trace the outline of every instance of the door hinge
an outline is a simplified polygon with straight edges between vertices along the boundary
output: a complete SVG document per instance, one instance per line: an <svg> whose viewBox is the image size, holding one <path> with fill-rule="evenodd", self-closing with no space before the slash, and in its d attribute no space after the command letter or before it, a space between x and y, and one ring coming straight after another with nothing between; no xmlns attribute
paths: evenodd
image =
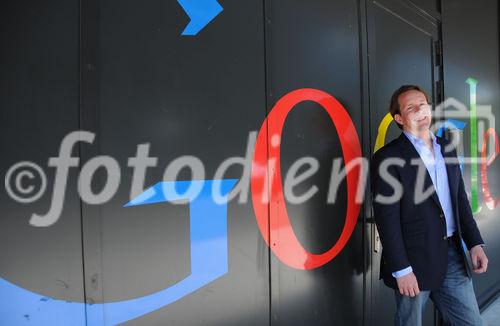
<svg viewBox="0 0 500 326"><path fill-rule="evenodd" d="M444 93L444 86L442 81L441 80L437 80L436 82L435 80L436 102L436 103L440 103L443 101Z"/></svg>
<svg viewBox="0 0 500 326"><path fill-rule="evenodd" d="M435 63L435 66L441 66L442 64L442 44L441 40L438 40L434 42Z"/></svg>

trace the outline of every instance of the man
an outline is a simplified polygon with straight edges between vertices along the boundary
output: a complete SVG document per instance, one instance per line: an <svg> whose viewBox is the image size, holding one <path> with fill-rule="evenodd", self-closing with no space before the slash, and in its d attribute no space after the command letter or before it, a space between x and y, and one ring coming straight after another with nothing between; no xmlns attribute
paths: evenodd
<svg viewBox="0 0 500 326"><path fill-rule="evenodd" d="M427 94L417 85L403 85L392 95L389 111L402 132L399 137L385 145L373 155L371 167L371 184L373 196L374 217L383 247L381 258L380 277L386 285L394 289L397 306L394 321L396 325L421 325L423 312L428 298L432 300L441 314L446 325L483 325L472 284L470 264L467 260L462 239L470 253L474 273L486 273L488 260L483 250L484 243L474 219L466 193L455 149L444 138L435 136L430 129L432 116Z"/></svg>

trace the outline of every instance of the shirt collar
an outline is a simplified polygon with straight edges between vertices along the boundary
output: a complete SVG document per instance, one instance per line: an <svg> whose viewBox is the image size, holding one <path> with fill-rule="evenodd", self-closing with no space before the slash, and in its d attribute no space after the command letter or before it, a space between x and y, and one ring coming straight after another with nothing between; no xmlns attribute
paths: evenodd
<svg viewBox="0 0 500 326"><path fill-rule="evenodd" d="M420 138L414 135L409 132L405 131L403 131L404 133L410 141L414 144L423 145L425 144L423 140L423 139ZM430 136L434 146L438 145L436 137L432 131L429 131Z"/></svg>

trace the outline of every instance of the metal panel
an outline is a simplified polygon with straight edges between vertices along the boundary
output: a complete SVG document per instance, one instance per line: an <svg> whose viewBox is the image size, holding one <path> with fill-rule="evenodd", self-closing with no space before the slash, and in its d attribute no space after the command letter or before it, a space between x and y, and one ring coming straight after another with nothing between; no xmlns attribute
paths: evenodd
<svg viewBox="0 0 500 326"><path fill-rule="evenodd" d="M360 79L357 1L313 1L275 1L267 3L266 12L267 61L269 110L276 104L277 100L298 89L311 88L322 91L336 98L346 108L360 136L362 115L360 97ZM301 245L310 253L319 254L327 252L338 240L346 220L346 181L342 182L336 203L327 203L327 196L333 159L344 157L339 141L347 135L338 132L325 108L311 100L296 104L286 118L281 139L281 175L283 183L292 166L299 159L307 156L317 161L319 168L315 174L294 188L294 192L301 195L315 185L317 193L307 201L299 203L287 200L282 207L280 201L271 201L269 220L274 223L285 208L292 225L279 224L275 226L278 231L275 236L271 233L271 242L279 252L292 254L292 249L281 242L279 229L290 227ZM291 267L273 254L271 258L271 305L273 325L325 325L338 324L361 325L363 321L363 293L364 279L362 214L350 239L341 252L325 265L309 270L302 270L307 264ZM278 123L276 119L270 119L269 128ZM268 137L271 147L275 136L270 133Z"/></svg>
<svg viewBox="0 0 500 326"><path fill-rule="evenodd" d="M162 180L164 171L171 162L184 155L196 156L204 165L205 176L192 176L188 168L182 169L176 180L212 179L223 161L234 156L245 157L249 132L258 130L265 117L263 10L261 2L225 3L222 13L195 36L185 36L181 34L189 20L179 3L160 1L145 2L138 6L136 1L108 1L100 1L93 16L98 18L98 30L96 38L97 109L83 112L87 127L96 133L96 143L85 146L84 152L115 157L121 169L121 181L118 190L111 200L98 206L84 205L87 301L94 303L111 303L90 311L90 318L103 323L112 322L114 313L122 314L130 325L263 325L269 323L269 279L268 250L257 227L249 195L244 204L234 200L227 205L228 273L203 287L174 301L154 301L161 308L138 318L127 318L128 311L112 303L144 297L179 284L196 268L189 263L193 256L190 217L193 213L187 204L160 203L130 207L123 207L131 198L132 168L127 166L129 157L135 157L138 144L150 144L149 156L158 158L157 166L148 168L145 175L144 190ZM223 178L241 178L241 166L232 166ZM95 177L96 192L101 188L108 175L97 173ZM216 262L204 261L205 266ZM216 218L208 214L206 218Z"/></svg>
<svg viewBox="0 0 500 326"><path fill-rule="evenodd" d="M0 289L0 325L46 324L57 325L63 320L69 321L68 325L85 325L85 316L82 304L72 305L66 301L80 302L84 301L80 208L76 184L79 168L71 167L66 180L62 178L60 187L55 187L56 168L48 165L49 157L57 157L62 140L69 133L78 129L79 77L78 58L79 54L78 29L79 1L52 1L49 7L46 2L32 1L2 1L0 8L1 33L0 116L0 173L3 178L11 167L22 161L30 161L39 166L46 177L46 188L39 199L29 203L23 203L13 199L2 185L0 192ZM26 198L33 196L43 185L42 179L34 168L23 168L12 174L8 185L16 195ZM48 211L62 202L62 211L47 217ZM32 214L41 215L38 226L30 224ZM20 175L21 186L27 193L20 192L15 180ZM78 150L73 150L73 157L78 158ZM31 174L21 175L21 170ZM55 188L61 191L58 195Z"/></svg>

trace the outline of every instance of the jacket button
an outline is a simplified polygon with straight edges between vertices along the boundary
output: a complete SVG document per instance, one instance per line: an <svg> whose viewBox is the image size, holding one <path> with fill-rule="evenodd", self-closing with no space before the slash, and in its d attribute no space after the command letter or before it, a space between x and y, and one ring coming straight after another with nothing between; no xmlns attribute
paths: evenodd
<svg viewBox="0 0 500 326"><path fill-rule="evenodd" d="M443 236L443 240L447 240L447 236Z"/></svg>
<svg viewBox="0 0 500 326"><path fill-rule="evenodd" d="M442 213L440 213L439 217L442 218L444 217L444 214Z"/></svg>

